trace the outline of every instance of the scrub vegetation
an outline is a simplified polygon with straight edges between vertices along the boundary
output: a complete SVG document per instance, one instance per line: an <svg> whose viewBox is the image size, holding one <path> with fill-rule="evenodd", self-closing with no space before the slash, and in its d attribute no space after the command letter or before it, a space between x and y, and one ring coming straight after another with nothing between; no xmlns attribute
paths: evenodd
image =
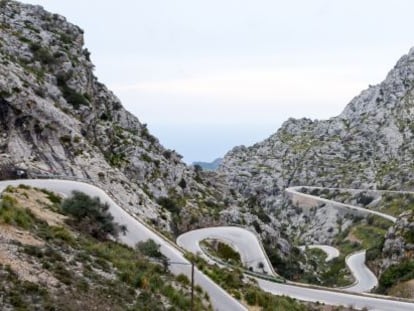
<svg viewBox="0 0 414 311"><path fill-rule="evenodd" d="M2 245L0 260L0 309L5 310L142 310L162 311L167 310L189 310L191 305L189 280L183 275L176 277L169 273L163 264L156 244L150 241L140 243L135 249L119 243L115 240L118 224L114 223L107 210L106 205L82 193L76 193L61 203L54 194L24 186L14 188L9 187L2 195L0 206L0 238ZM209 298L200 288L196 289L194 310L211 310ZM91 203L81 217L79 209L82 203ZM97 222L92 231L85 229L87 222Z"/></svg>
<svg viewBox="0 0 414 311"><path fill-rule="evenodd" d="M241 266L242 264L241 260L240 255L235 249L226 243L218 240L212 239L207 239L202 241L201 241L200 245L212 256L217 258L227 263L234 265Z"/></svg>
<svg viewBox="0 0 414 311"><path fill-rule="evenodd" d="M274 311L299 311L310 310L308 311L325 310L340 311L353 310L352 308L327 306L319 303L301 303L294 299L284 296L278 296L265 292L258 287L257 282L254 278L246 277L243 272L243 269L237 267L233 268L221 268L216 265L210 265L203 259L195 255L188 253L186 255L188 259L196 264L198 268L202 271L218 284L221 286L233 296L248 305L251 310Z"/></svg>

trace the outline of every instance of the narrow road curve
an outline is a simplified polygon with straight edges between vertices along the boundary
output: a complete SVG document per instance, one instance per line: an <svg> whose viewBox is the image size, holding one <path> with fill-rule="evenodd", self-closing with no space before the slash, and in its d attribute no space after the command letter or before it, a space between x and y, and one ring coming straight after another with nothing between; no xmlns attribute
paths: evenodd
<svg viewBox="0 0 414 311"><path fill-rule="evenodd" d="M351 306L357 309L363 309L381 311L414 311L414 303L405 302L387 299L386 297L382 297L367 295L356 295L351 293L331 291L320 289L300 286L287 284L280 284L261 279L256 278L259 286L266 291L278 295L284 295L301 300L315 302L321 302L329 305L344 306Z"/></svg>
<svg viewBox="0 0 414 311"><path fill-rule="evenodd" d="M365 258L366 252L367 251L363 250L352 254L346 257L345 262L355 279L355 283L350 286L340 288L349 291L359 293L368 292L378 285L378 281L376 277L372 272L365 264ZM301 246L299 248L304 251L307 246L310 249L320 249L327 254L326 262L338 257L340 253L338 249L334 247L327 245L319 245L315 244L317 245Z"/></svg>
<svg viewBox="0 0 414 311"><path fill-rule="evenodd" d="M346 263L350 270L356 280L355 284L345 289L348 291L357 292L368 292L378 285L378 281L376 276L374 274L365 264L365 259L366 251L365 250L358 252L351 255L346 258Z"/></svg>
<svg viewBox="0 0 414 311"><path fill-rule="evenodd" d="M377 277L365 266L365 251L361 251L351 255L346 258L346 262L357 281L355 284L345 289L347 292L336 290L331 290L319 287L310 286L305 284L281 284L262 279L256 278L259 286L264 290L277 295L284 295L301 300L317 302L321 302L332 305L339 305L350 306L359 309L365 308L369 310L402 311L414 310L414 303L395 300L383 296L364 294L354 294L351 292L360 293L365 292L370 290L378 284ZM211 238L222 239L231 243L240 252L242 260L250 266L250 263L255 263L262 262L266 272L271 271L271 265L263 248L259 241L251 242L252 238L258 239L253 233L247 230L236 227L211 227L192 231L182 234L177 240L177 244L192 252L204 254L198 243L204 239ZM334 206L351 209L366 214L373 214L389 220L395 222L396 218L386 214L347 204L341 203L307 194L302 193L296 190L303 187L292 187L285 189L287 193L313 199L321 202L333 204ZM317 245L312 246L324 250L328 255L327 260L331 260L339 255L339 251L329 246ZM253 270L258 271L257 267Z"/></svg>
<svg viewBox="0 0 414 311"><path fill-rule="evenodd" d="M351 255L346 258L346 263L356 280L355 284L349 287L345 288L347 291L360 292L367 292L379 284L376 277L372 272L365 264L365 259L366 251L364 250ZM340 208L345 208L357 211L364 214L372 214L383 218L389 220L394 223L396 222L396 218L387 214L361 207L348 204L346 204L298 191L303 188L308 189L328 190L351 191L363 191L360 189L331 188L300 186L286 188L285 191L291 195L299 196L305 198L309 198L322 203L327 203ZM371 190L366 191L373 191L383 193L410 194L414 194L414 193L406 191Z"/></svg>
<svg viewBox="0 0 414 311"><path fill-rule="evenodd" d="M190 262L184 258L183 253L173 246L171 242L165 240L158 235L129 214L112 200L104 191L92 185L81 182L60 180L40 180L26 180L4 181L0 181L0 193L9 185L16 186L23 184L34 187L44 188L54 192L61 193L67 196L71 195L72 191L81 191L93 197L99 197L102 202L107 202L110 207L110 212L113 216L115 221L121 224L125 224L128 230L125 236L120 236L121 242L133 247L137 242L152 239L161 246L160 250L172 262L178 262L183 264L174 264L170 265L171 272L177 275L183 274L190 278L191 274ZM247 311L246 307L236 300L204 274L196 268L194 277L195 283L199 285L209 294L214 310L222 311L235 310Z"/></svg>
<svg viewBox="0 0 414 311"><path fill-rule="evenodd" d="M285 192L290 194L300 196L304 198L308 198L324 203L328 203L338 207L345 208L353 210L360 212L364 214L369 214L376 215L383 218L391 221L395 224L397 218L387 214L357 206L352 205L338 202L309 194L303 193L297 190L302 188L317 189L323 189L325 188L314 187L298 186L287 188L286 187ZM386 193L384 192L397 193L405 194L409 192L403 191L400 192L396 191L381 191L379 192ZM354 189L331 188L326 189L333 190L356 190ZM377 191L375 190L369 190L372 191Z"/></svg>
<svg viewBox="0 0 414 311"><path fill-rule="evenodd" d="M410 303L387 299L385 296L357 295L345 292L335 291L320 287L315 287L303 284L295 284L291 283L287 284L276 283L258 278L255 278L261 288L266 291L278 295L284 295L304 301L320 302L332 305L337 305L352 306L359 309L367 308L369 310L400 311L414 310L414 304ZM270 265L264 252L256 236L251 232L245 229L237 227L212 227L208 228L199 229L185 233L177 238L177 244L194 253L203 253L198 243L207 238L223 239L230 242L236 246L241 255L244 260L250 260L257 263L265 259L264 265L266 270ZM364 261L360 253L356 258L355 264L359 264ZM361 289L366 285L360 285ZM256 268L255 271L261 271ZM355 265L352 261L351 265Z"/></svg>
<svg viewBox="0 0 414 311"><path fill-rule="evenodd" d="M213 227L198 229L180 235L177 239L177 244L190 252L197 254L202 254L209 262L213 261L207 256L206 256L200 246L200 241L207 239L213 239L222 240L230 244L239 252L242 261L247 267L251 267L252 271L274 275L273 269L260 243L256 235L252 232L240 227L225 226L221 227Z"/></svg>
<svg viewBox="0 0 414 311"><path fill-rule="evenodd" d="M242 262L251 270L255 272L276 276L278 275L273 271L272 266L266 254L259 241L257 236L250 231L239 227L213 227L194 230L180 235L177 239L177 244L192 253L199 254L211 263L215 263L211 258L205 255L200 245L201 240L212 239L222 240L229 243L239 252ZM348 291L361 293L368 292L378 284L377 277L365 266L365 251L361 251L347 257L346 262L356 281L353 285L342 289ZM312 245L311 248L318 248L323 250L328 253L327 261L339 256L339 252L336 248L325 245Z"/></svg>

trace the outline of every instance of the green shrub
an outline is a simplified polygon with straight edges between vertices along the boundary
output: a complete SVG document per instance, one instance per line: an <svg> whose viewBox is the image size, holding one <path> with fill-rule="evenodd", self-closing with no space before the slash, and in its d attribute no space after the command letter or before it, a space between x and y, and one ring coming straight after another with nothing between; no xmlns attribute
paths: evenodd
<svg viewBox="0 0 414 311"><path fill-rule="evenodd" d="M71 136L69 135L64 135L60 137L60 141L61 143L66 145L71 143Z"/></svg>
<svg viewBox="0 0 414 311"><path fill-rule="evenodd" d="M63 96L68 103L72 105L75 109L79 109L81 105L82 106L88 106L90 105L88 99L83 95L79 93L75 90L68 86L66 81L70 78L68 77L64 77L60 76L57 80L59 89L61 90Z"/></svg>
<svg viewBox="0 0 414 311"><path fill-rule="evenodd" d="M258 234L261 234L262 233L262 229L260 225L257 220L254 220L252 223L253 226L255 230Z"/></svg>
<svg viewBox="0 0 414 311"><path fill-rule="evenodd" d="M414 230L410 229L408 229L404 232L403 236L407 243L414 243Z"/></svg>
<svg viewBox="0 0 414 311"><path fill-rule="evenodd" d="M231 247L225 243L219 242L218 241L217 248L217 252L221 258L223 258L226 260L231 260L237 262L241 262L240 254Z"/></svg>
<svg viewBox="0 0 414 311"><path fill-rule="evenodd" d="M42 258L44 256L43 252L40 247L36 246L28 245L24 245L23 247L23 251L27 254L33 257Z"/></svg>
<svg viewBox="0 0 414 311"><path fill-rule="evenodd" d="M251 211L256 214L261 221L266 224L270 223L271 222L271 218L268 215L264 210L265 209L261 208L257 211Z"/></svg>
<svg viewBox="0 0 414 311"><path fill-rule="evenodd" d="M49 191L45 189L41 189L41 191L47 195L47 197L52 203L57 204L61 204L62 202L62 198L58 195L53 192Z"/></svg>
<svg viewBox="0 0 414 311"><path fill-rule="evenodd" d="M378 291L380 293L386 293L388 289L400 282L402 282L414 278L414 260L407 260L398 264L390 266L389 268L384 271L379 280L379 284Z"/></svg>
<svg viewBox="0 0 414 311"><path fill-rule="evenodd" d="M187 184L184 178L181 178L180 182L177 184L183 189L185 189L187 186Z"/></svg>
<svg viewBox="0 0 414 311"><path fill-rule="evenodd" d="M190 281L187 276L183 274L179 274L176 278L177 281L185 285L189 285L190 283ZM202 292L202 291L203 290L199 291Z"/></svg>
<svg viewBox="0 0 414 311"><path fill-rule="evenodd" d="M146 124L143 124L141 128L141 136L152 144L153 144L158 140L152 135L151 135L148 129Z"/></svg>
<svg viewBox="0 0 414 311"><path fill-rule="evenodd" d="M20 189L29 190L32 188L29 186L24 184L21 184L17 187Z"/></svg>
<svg viewBox="0 0 414 311"><path fill-rule="evenodd" d="M54 238L57 239L64 241L70 245L74 245L75 243L75 239L73 235L70 231L63 227L61 227L51 226L50 229Z"/></svg>
<svg viewBox="0 0 414 311"><path fill-rule="evenodd" d="M245 299L248 304L253 306L257 304L257 291L254 289L248 289L244 295L244 297Z"/></svg>
<svg viewBox="0 0 414 311"><path fill-rule="evenodd" d="M1 201L0 206L0 221L11 225L15 225L25 229L29 229L33 225L34 221L34 217L30 210L21 207L17 205L17 201L12 197L8 195L4 195Z"/></svg>
<svg viewBox="0 0 414 311"><path fill-rule="evenodd" d="M382 243L366 250L366 262L373 261L381 257L382 255L382 253L383 243Z"/></svg>
<svg viewBox="0 0 414 311"><path fill-rule="evenodd" d="M357 226L353 231L354 235L360 240L362 241L362 244L364 248L368 249L373 248L379 245L382 245L384 241L384 236L386 232L384 229L373 226L363 225L359 226Z"/></svg>
<svg viewBox="0 0 414 311"><path fill-rule="evenodd" d="M33 43L29 46L33 54L34 60L39 61L41 64L46 65L53 65L57 63L56 58L52 55L48 49L41 46L41 45L37 43Z"/></svg>
<svg viewBox="0 0 414 311"><path fill-rule="evenodd" d="M123 153L114 153L110 152L106 157L107 161L109 162L111 166L115 167L119 167L118 168L122 166L122 164L127 162L126 157L127 156Z"/></svg>
<svg viewBox="0 0 414 311"><path fill-rule="evenodd" d="M284 258L280 256L278 248L269 240L263 242L265 249L272 266L276 269L277 273L286 278L292 280L298 280L301 274L303 274L303 270L300 265L300 262L304 260L303 256L300 251L296 248L292 248L292 250L289 254L288 257Z"/></svg>
<svg viewBox="0 0 414 311"><path fill-rule="evenodd" d="M157 200L157 203L170 212L174 214L179 214L181 210L181 209L178 205L173 199L166 197L162 197Z"/></svg>
<svg viewBox="0 0 414 311"><path fill-rule="evenodd" d="M155 241L151 239L149 239L145 241L141 241L136 244L136 248L143 254L149 257L158 258L165 258L165 257L160 251L160 245L155 243Z"/></svg>
<svg viewBox="0 0 414 311"><path fill-rule="evenodd" d="M68 103L72 105L75 109L79 109L80 106L89 106L89 102L85 97L85 96L77 92L73 89L69 87L66 87L61 89L64 97Z"/></svg>
<svg viewBox="0 0 414 311"><path fill-rule="evenodd" d="M117 237L121 231L127 230L126 228L113 221L113 217L109 212L109 207L108 203L102 203L98 197L93 198L81 192L73 191L72 197L64 200L61 206L64 213L71 215L73 219L70 223L80 231L100 240L105 240L110 235Z"/></svg>
<svg viewBox="0 0 414 311"><path fill-rule="evenodd" d="M148 163L150 163L154 160L147 154L145 153L141 155L141 160L142 160Z"/></svg>
<svg viewBox="0 0 414 311"><path fill-rule="evenodd" d="M340 256L330 261L329 269L322 274L321 277L322 281L322 285L329 286L331 286L335 284L346 285L344 284L339 283L342 282L343 276L346 270L345 260L343 256Z"/></svg>

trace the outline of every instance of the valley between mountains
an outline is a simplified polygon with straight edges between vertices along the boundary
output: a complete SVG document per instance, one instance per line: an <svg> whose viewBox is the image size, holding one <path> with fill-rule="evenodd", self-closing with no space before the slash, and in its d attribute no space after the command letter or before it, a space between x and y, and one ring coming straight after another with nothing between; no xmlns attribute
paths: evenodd
<svg viewBox="0 0 414 311"><path fill-rule="evenodd" d="M239 146L229 151L213 170L203 170L199 165L187 166L178 152L164 148L160 142L137 117L125 110L119 100L94 74L90 53L84 46L83 30L69 22L62 16L48 12L41 7L5 0L0 0L0 173L4 190L0 207L0 277L16 281L0 283L0 306L5 310L76 310L83 306L84 310L94 310L104 296L110 310L116 310L117 302L124 300L118 310L334 310L368 309L377 310L408 310L414 306L414 76L414 48L400 58L381 83L364 90L348 104L340 115L327 120L289 119L270 137L249 147ZM107 203L118 225L126 225L125 235L101 236L101 241L89 231L85 233L59 205L72 195L72 190L78 190ZM59 221L51 223L27 208L36 202L37 197ZM360 254L358 263L369 276L360 277L347 263L354 254ZM196 294L191 304L191 263L195 263ZM45 202L37 191L44 188L53 193L51 202ZM20 183L38 189L32 193L24 189L7 191L7 184L19 189ZM24 272L35 268L44 278L28 278ZM313 245L334 247L338 251L328 259L323 247ZM122 260L106 251L104 247L122 252ZM72 308L59 297L81 301ZM151 272L142 268L151 261ZM130 263L137 258L142 263L134 266ZM197 232L209 233L194 237Z"/></svg>

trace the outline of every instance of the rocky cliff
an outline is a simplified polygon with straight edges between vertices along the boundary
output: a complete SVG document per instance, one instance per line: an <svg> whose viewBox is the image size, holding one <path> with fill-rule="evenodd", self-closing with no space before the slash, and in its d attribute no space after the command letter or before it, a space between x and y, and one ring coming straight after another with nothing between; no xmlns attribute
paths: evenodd
<svg viewBox="0 0 414 311"><path fill-rule="evenodd" d="M66 21L65 17L49 13L39 6L26 5L13 1L0 1L0 148L1 164L26 169L31 176L60 176L77 178L98 184L115 196L124 207L150 222L161 230L174 233L197 226L220 223L219 211L225 207L222 203L225 192L216 190L209 185L215 182L204 179L201 172L185 165L181 160L181 156L174 151L165 149L159 142L137 118L124 109L117 97L98 81L94 74L89 51L84 48L83 31L78 27Z"/></svg>
<svg viewBox="0 0 414 311"><path fill-rule="evenodd" d="M278 131L267 139L250 147L236 147L226 155L218 171L237 192L243 195L253 208L262 210L271 217L274 224L281 220L291 227L305 222L302 214L295 216L295 209L284 196L284 188L291 186L305 185L327 187L341 187L375 189L412 189L414 185L413 179L414 129L414 48L398 61L382 83L368 88L350 102L341 114L328 120L288 119ZM326 212L312 215L310 222L324 229L337 226L334 217L327 217L333 220L326 224ZM322 242L326 242L337 230L330 233L322 230Z"/></svg>
<svg viewBox="0 0 414 311"><path fill-rule="evenodd" d="M274 191L293 185L310 184L335 187L374 188L411 188L413 184L411 181L413 176L411 171L413 147L412 140L414 129L412 123L414 116L413 104L414 68L414 49L402 57L381 84L370 87L352 100L339 116L323 121L304 119L288 119L276 133L262 142L250 147L237 147L227 154L219 170L234 180L236 185L245 185L247 176L260 181L268 188L272 184ZM231 173L241 171L245 173Z"/></svg>

